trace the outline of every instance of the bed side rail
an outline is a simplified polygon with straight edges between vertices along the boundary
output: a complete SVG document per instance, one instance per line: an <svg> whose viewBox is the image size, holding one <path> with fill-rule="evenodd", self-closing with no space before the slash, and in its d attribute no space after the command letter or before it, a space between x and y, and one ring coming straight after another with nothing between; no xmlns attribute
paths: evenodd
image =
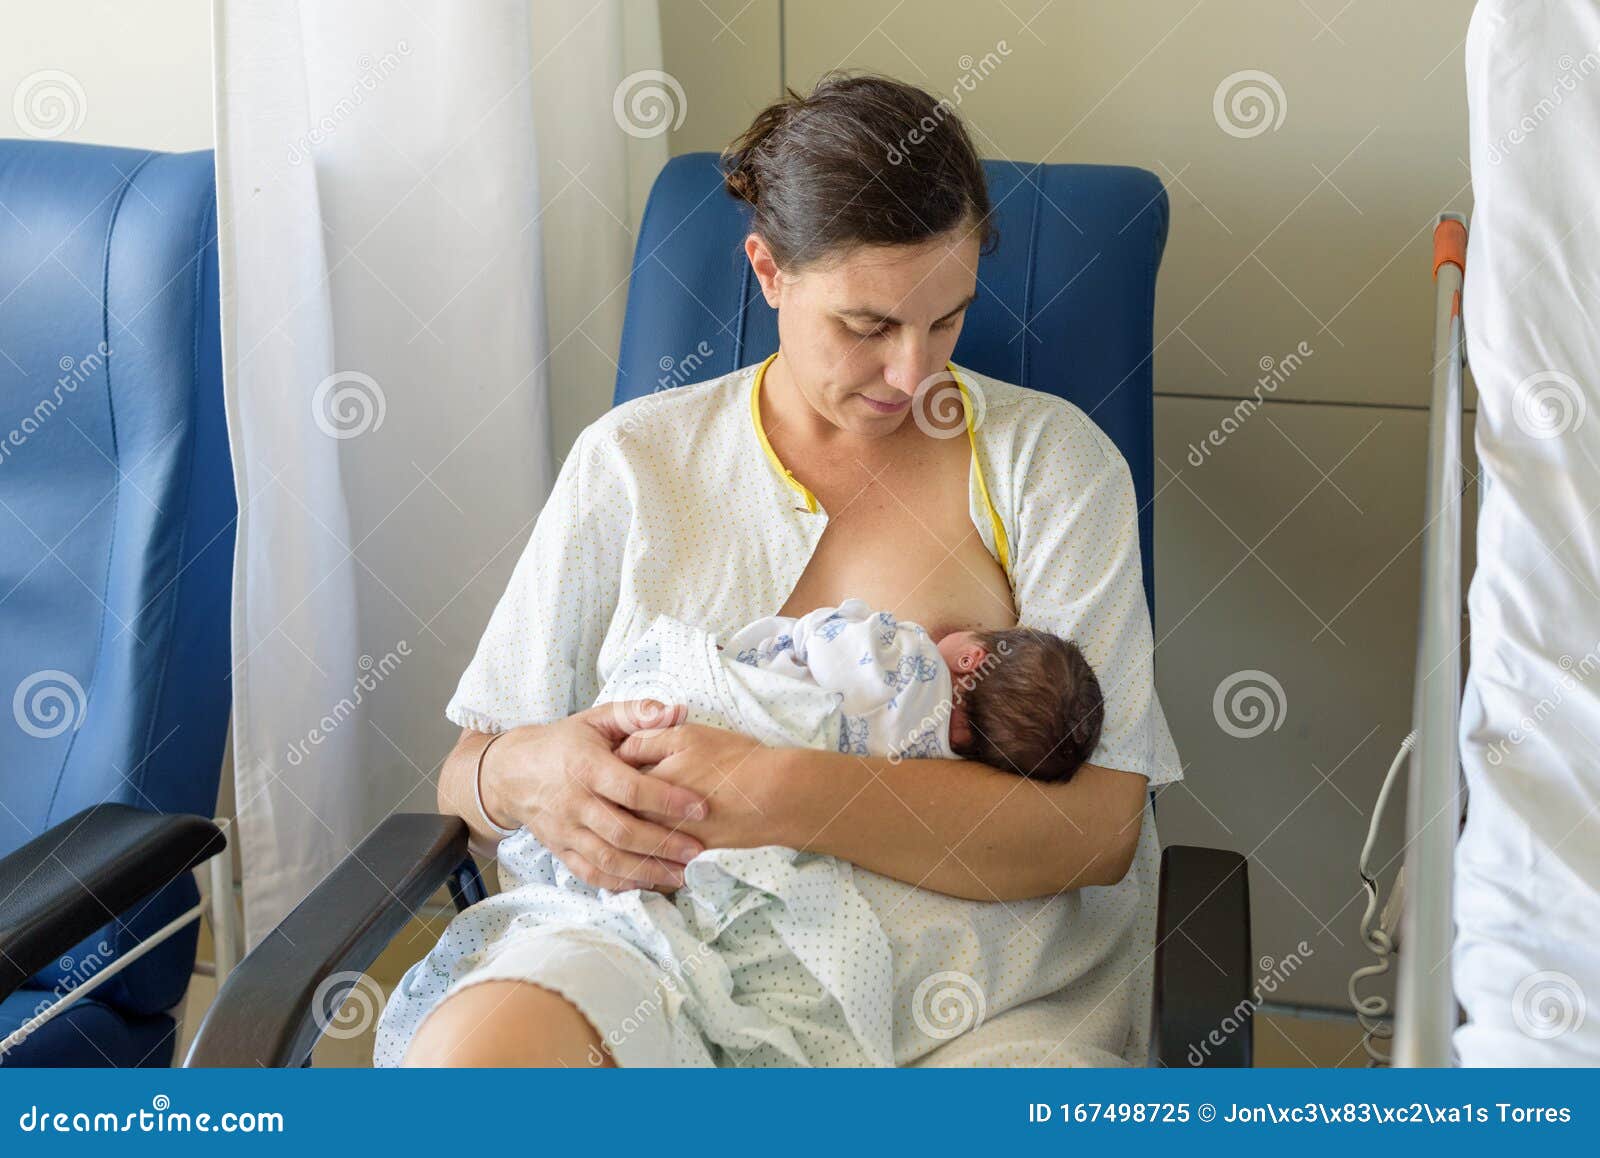
<svg viewBox="0 0 1600 1158"><path fill-rule="evenodd" d="M1407 896L1400 941L1393 1064L1401 1066L1450 1066L1451 1043L1458 1016L1449 963L1454 934L1452 903L1454 856L1460 820L1460 771L1458 727L1461 680L1462 533L1460 503L1463 476L1461 454L1464 353L1462 293L1467 237L1466 219L1458 214L1443 214L1434 232L1434 273L1436 296L1419 636L1412 719L1418 738L1409 776L1406 817L1405 873Z"/></svg>

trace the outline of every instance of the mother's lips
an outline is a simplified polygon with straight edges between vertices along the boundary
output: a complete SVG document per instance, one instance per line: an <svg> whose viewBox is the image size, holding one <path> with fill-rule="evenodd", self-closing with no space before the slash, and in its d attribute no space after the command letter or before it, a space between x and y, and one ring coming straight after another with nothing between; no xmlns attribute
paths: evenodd
<svg viewBox="0 0 1600 1158"><path fill-rule="evenodd" d="M902 397L892 401L880 401L866 395L859 395L870 407L881 412L888 413L899 411L909 405L910 397Z"/></svg>

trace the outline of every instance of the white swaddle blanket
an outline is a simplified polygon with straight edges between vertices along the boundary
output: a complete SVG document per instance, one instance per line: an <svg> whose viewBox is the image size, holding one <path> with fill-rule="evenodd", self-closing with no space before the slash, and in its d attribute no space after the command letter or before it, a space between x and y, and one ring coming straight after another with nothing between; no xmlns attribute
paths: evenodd
<svg viewBox="0 0 1600 1158"><path fill-rule="evenodd" d="M417 1025L449 987L472 976L512 941L538 930L567 933L606 946L619 976L662 976L652 998L669 1032L639 1035L616 1055L630 1064L891 1066L907 1064L1006 1009L1059 989L1094 960L1066 952L1066 935L1080 903L1075 893L1007 904L969 901L923 890L829 857L778 847L707 850L687 865L684 885L670 898L644 889L615 893L586 885L525 829L500 844L502 892L458 916L430 954L405 974L380 1022L375 1064L396 1064ZM721 653L710 633L665 616L657 619L611 676L597 702L650 698L687 705L689 721L731 728L771 745L949 758L950 673L926 632L851 600L796 620L771 617L739 630ZM558 987L594 1018L605 1001L584 1001L570 976ZM603 1037L616 1045L617 1026L597 1025Z"/></svg>

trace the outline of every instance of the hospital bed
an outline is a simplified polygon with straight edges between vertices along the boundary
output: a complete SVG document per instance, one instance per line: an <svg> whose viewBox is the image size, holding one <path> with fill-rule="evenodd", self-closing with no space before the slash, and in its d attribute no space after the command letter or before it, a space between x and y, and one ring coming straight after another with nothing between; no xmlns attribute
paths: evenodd
<svg viewBox="0 0 1600 1158"><path fill-rule="evenodd" d="M1155 276L1167 233L1167 195L1153 174L1124 167L988 163L987 171L1001 236L1000 248L979 265L983 290L970 310L954 360L984 374L1066 396L1085 409L1116 442L1129 464L1137 492L1146 595L1153 607L1152 318ZM188 1054L188 1066L308 1065L316 1040L376 956L445 881L458 910L484 896L483 882L467 853L466 825L457 818L401 813L385 821L240 963L221 988ZM739 206L724 193L713 154L689 154L670 161L654 184L637 240L614 398L619 403L683 383L707 379L759 360L777 348L776 324L740 251L746 225ZM1211 849L1169 847L1163 854L1156 949L1153 1063L1168 1065L1248 1065L1251 1057L1251 971L1247 866L1239 854Z"/></svg>
<svg viewBox="0 0 1600 1158"><path fill-rule="evenodd" d="M1435 233L1436 305L1420 640L1414 693L1415 747L1407 788L1404 917L1399 929L1394 1062L1420 1066L1600 1064L1600 1018L1587 1004L1600 996L1600 964L1593 933L1600 925L1600 497L1600 371L1600 5L1593 0L1483 0L1472 14L1466 54L1474 210L1470 233L1459 218L1442 218ZM1470 660L1462 693L1461 522L1463 371L1468 362L1478 390L1475 439L1480 470L1477 563L1468 598Z"/></svg>

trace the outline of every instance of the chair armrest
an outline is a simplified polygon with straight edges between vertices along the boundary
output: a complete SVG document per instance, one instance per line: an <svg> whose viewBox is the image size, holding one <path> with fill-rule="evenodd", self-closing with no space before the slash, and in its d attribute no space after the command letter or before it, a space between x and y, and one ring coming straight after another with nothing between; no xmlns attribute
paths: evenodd
<svg viewBox="0 0 1600 1158"><path fill-rule="evenodd" d="M226 838L210 819L186 814L160 814L117 803L104 803L82 810L0 859L0 1000L19 989L28 978L106 923L109 915L121 915L155 891L226 848Z"/></svg>
<svg viewBox="0 0 1600 1158"><path fill-rule="evenodd" d="M1235 852L1191 846L1169 846L1163 851L1159 887L1151 1064L1174 1067L1249 1067L1252 1063L1254 1013L1247 860Z"/></svg>
<svg viewBox="0 0 1600 1158"><path fill-rule="evenodd" d="M396 813L383 822L296 906L288 916L230 973L207 1012L184 1063L186 1067L301 1066L359 978L420 907L468 856L468 827L459 817L417 813Z"/></svg>

